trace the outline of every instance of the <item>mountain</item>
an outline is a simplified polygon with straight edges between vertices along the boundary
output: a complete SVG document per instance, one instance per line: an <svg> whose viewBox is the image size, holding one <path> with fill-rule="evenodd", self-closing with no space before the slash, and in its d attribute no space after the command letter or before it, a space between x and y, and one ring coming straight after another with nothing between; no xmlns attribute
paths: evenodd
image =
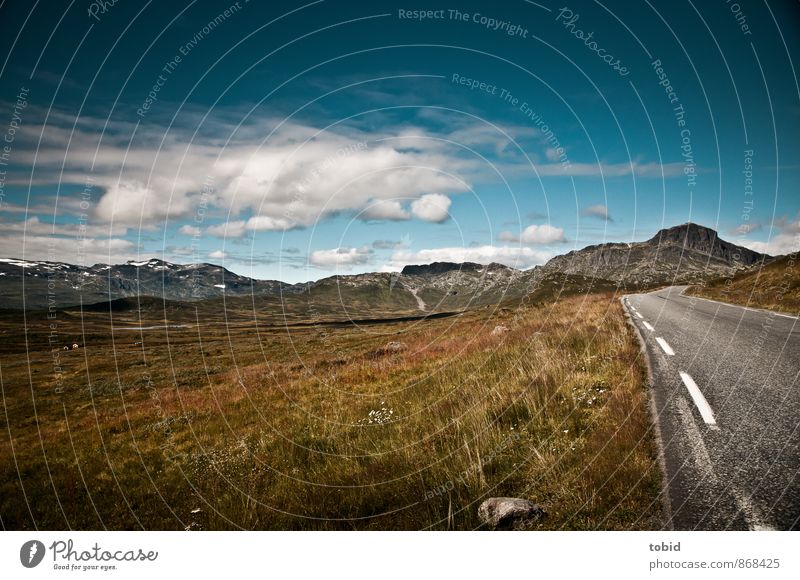
<svg viewBox="0 0 800 580"><path fill-rule="evenodd" d="M453 311L499 302L506 298L519 296L523 293L517 283L529 274L500 264L483 265L474 263L437 262L429 265L406 266L401 272L385 273L373 273L330 277L308 284L304 293L308 298L309 308L327 311L338 309L348 313L356 307L363 312L368 307L378 313L399 312L408 313Z"/></svg>
<svg viewBox="0 0 800 580"><path fill-rule="evenodd" d="M523 272L497 263L488 264L440 262L424 265L408 265L400 273L373 273L333 276L313 282L296 284L248 278L213 264L178 265L156 259L117 265L76 266L64 263L0 259L0 309L43 309L111 302L120 299L144 296L179 302L211 301L209 309L236 309L245 317L247 310L282 311L286 319L332 319L389 316L454 311L521 298L553 295L619 286L643 288L668 283L690 283L726 276L772 259L766 256L720 239L714 230L690 223L662 230L644 243L612 243L590 246L552 259L544 266ZM129 301L108 305L112 308L129 307Z"/></svg>
<svg viewBox="0 0 800 580"><path fill-rule="evenodd" d="M716 231L693 223L688 223L662 230L647 241L634 243L609 243L591 246L552 258L543 268L545 272L558 272L603 278L628 286L644 287L669 283L693 283L734 274L770 260L771 256L756 252L720 239Z"/></svg>
<svg viewBox="0 0 800 580"><path fill-rule="evenodd" d="M118 265L97 264L87 267L55 262L0 259L0 308L15 309L33 309L95 303L135 296L151 296L174 300L192 301L224 296L278 293L289 284L271 280L256 280L236 274L220 266L209 264L178 265L156 259L139 262L132 261Z"/></svg>
<svg viewBox="0 0 800 580"><path fill-rule="evenodd" d="M525 273L497 264L490 265L445 263L408 267L401 273L373 273L328 277L310 283L290 284L272 280L258 280L236 274L220 266L209 264L178 265L156 259L115 265L98 264L88 267L56 262L0 259L0 309L32 309L60 308L101 303L99 307L116 309L129 303L120 299L148 296L170 301L192 302L223 298L233 306L244 308L256 297L272 297L291 303L293 311L317 312L324 319L333 312L342 315L373 313L377 315L408 314L465 308L472 305L498 302L514 281L520 279Z"/></svg>
<svg viewBox="0 0 800 580"><path fill-rule="evenodd" d="M413 265L405 266L397 278L399 284L414 295L423 310L455 310L496 303L506 299L519 297L525 293L524 282L531 274L496 263L485 265L468 262L463 263L435 262L428 265Z"/></svg>

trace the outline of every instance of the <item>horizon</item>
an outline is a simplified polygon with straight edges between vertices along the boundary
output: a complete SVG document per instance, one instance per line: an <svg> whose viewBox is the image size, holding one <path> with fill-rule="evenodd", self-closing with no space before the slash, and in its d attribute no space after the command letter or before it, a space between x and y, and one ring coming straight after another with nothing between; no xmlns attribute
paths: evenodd
<svg viewBox="0 0 800 580"><path fill-rule="evenodd" d="M530 271L547 264L537 264L524 268L518 268L498 262L483 262L437 260L421 263L407 264L397 270L391 271L367 270L358 272L340 273L321 276L317 278L303 280L296 282L289 282L285 280L250 276L246 273L229 268L223 264L205 261L201 262L173 262L154 255L148 258L144 257L140 259L134 259L116 263L97 262L90 265L84 265L67 262L51 262L55 263L64 263L75 266L84 267L132 265L142 266L153 260L184 267L205 265L223 268L231 273L260 281L273 281L294 285L311 284L332 277L400 273L409 266L422 266L443 263L460 265L473 264L484 266L499 265L522 272ZM645 239L634 241L607 241L602 243L623 244L643 243L653 238L662 232L693 225L713 231L717 239L728 243L737 244L720 236L716 230L700 223L688 221L683 223L665 227L658 230ZM7 257L0 257L0 262L18 261L22 262L31 261L20 258ZM757 252L769 258L778 258L787 254L770 255L762 252ZM549 259L566 254L574 250L568 250L561 254L555 255ZM589 244L577 250L591 247L595 244ZM49 262L46 260L34 260L38 262Z"/></svg>

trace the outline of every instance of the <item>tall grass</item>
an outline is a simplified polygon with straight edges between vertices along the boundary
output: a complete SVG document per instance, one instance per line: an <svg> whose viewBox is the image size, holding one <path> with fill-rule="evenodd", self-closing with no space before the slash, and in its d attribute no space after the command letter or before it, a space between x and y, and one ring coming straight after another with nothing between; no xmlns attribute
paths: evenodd
<svg viewBox="0 0 800 580"><path fill-rule="evenodd" d="M478 528L477 507L490 496L523 496L544 505L550 516L536 527L544 529L635 529L657 527L660 515L660 474L649 420L644 371L638 347L617 300L611 295L588 295L513 309L484 309L454 318L362 328L271 330L201 328L147 338L144 351L126 344L87 346L85 360L76 358L62 394L55 394L46 351L33 353L29 366L7 355L0 358L4 399L2 456L3 479L0 512L4 528L221 529L466 529ZM491 333L497 324L510 328L507 333Z"/></svg>
<svg viewBox="0 0 800 580"><path fill-rule="evenodd" d="M732 277L718 279L704 285L691 286L687 290L688 294L738 305L754 307L795 314L800 313L800 268L797 263L798 254L796 253L781 257L764 266L737 274Z"/></svg>

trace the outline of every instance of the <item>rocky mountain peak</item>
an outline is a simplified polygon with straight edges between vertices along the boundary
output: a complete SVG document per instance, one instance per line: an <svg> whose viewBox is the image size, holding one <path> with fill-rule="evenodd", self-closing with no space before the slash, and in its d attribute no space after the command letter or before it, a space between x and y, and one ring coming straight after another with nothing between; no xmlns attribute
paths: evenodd
<svg viewBox="0 0 800 580"><path fill-rule="evenodd" d="M693 251L728 262L732 265L737 265L749 266L763 259L767 256L751 250L720 239L716 230L697 224L689 222L661 230L645 243L659 247L667 245L678 246L685 250Z"/></svg>
<svg viewBox="0 0 800 580"><path fill-rule="evenodd" d="M716 241L718 237L715 230L690 222L664 229L656 233L653 237L648 240L648 243L653 244L676 243L692 248L710 248Z"/></svg>
<svg viewBox="0 0 800 580"><path fill-rule="evenodd" d="M732 274L743 268L748 268L771 257L720 239L716 230L689 222L674 227L662 229L647 241L623 244L611 243L589 246L552 259L545 266L546 271L589 276L640 286L645 286L663 283L678 283L691 282Z"/></svg>

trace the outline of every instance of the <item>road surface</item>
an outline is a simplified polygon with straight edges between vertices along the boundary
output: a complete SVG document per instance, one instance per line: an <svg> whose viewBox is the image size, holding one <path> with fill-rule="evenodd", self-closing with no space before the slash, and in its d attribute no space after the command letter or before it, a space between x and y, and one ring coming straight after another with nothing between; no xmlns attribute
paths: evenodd
<svg viewBox="0 0 800 580"><path fill-rule="evenodd" d="M667 477L667 493L670 512L669 527L683 530L800 529L800 321L794 317L681 295L685 287L676 286L650 293L625 296L622 301L644 342L653 376L652 395Z"/></svg>

